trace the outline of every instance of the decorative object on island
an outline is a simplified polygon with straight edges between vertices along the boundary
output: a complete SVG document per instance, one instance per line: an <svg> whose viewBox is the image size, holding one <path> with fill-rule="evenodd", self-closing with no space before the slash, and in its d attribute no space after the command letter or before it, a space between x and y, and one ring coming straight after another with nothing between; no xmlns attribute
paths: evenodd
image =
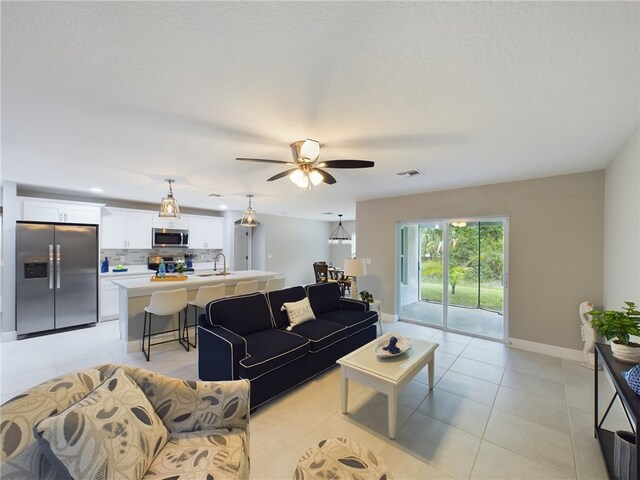
<svg viewBox="0 0 640 480"><path fill-rule="evenodd" d="M351 244L351 236L346 230L343 226L341 222L342 214L339 214L339 224L333 231L330 235L328 240L329 244L345 244L343 245Z"/></svg>
<svg viewBox="0 0 640 480"><path fill-rule="evenodd" d="M590 313L593 309L593 304L589 301L580 304L579 309L581 324L581 336L584 343L583 350L583 361L580 365L587 368L594 369L595 367L594 352L597 335L595 329L592 324Z"/></svg>
<svg viewBox="0 0 640 480"><path fill-rule="evenodd" d="M619 311L615 310L600 311L592 310L588 313L592 316L592 325L601 336L608 340L612 340L611 347L614 357L620 361L628 363L640 363L640 344L630 341L630 335L640 335L640 311L635 310L635 303L631 302L625 301L626 307Z"/></svg>
<svg viewBox="0 0 640 480"><path fill-rule="evenodd" d="M373 295L369 292L365 290L364 289L361 293L360 291L360 296L362 301L367 303L370 304L374 301Z"/></svg>
<svg viewBox="0 0 640 480"><path fill-rule="evenodd" d="M361 276L366 275L366 267L365 260L356 258L354 259L345 259L344 268L344 275L352 278L351 287L351 298L358 300L359 294L357 284L357 277Z"/></svg>
<svg viewBox="0 0 640 480"><path fill-rule="evenodd" d="M257 216L255 210L252 209L251 199L253 196L251 193L246 195L249 199L249 204L247 209L243 211L242 217L239 221L240 226L250 227L254 227L258 226Z"/></svg>
<svg viewBox="0 0 640 480"><path fill-rule="evenodd" d="M275 175L267 180L272 181L288 176L293 183L302 188L310 190L313 186L323 182L330 184L336 183L336 179L322 169L327 168L354 169L352 168L369 168L374 166L374 161L358 160L331 160L319 162L320 144L317 140L309 139L294 142L290 145L294 162L288 161L248 158L235 158L239 161L246 161L266 163L290 165L295 167Z"/></svg>
<svg viewBox="0 0 640 480"><path fill-rule="evenodd" d="M169 191L167 197L163 197L160 207L159 212L159 217L169 217L178 218L180 217L179 208L176 199L174 198L171 184L176 180L170 179L165 179L169 184Z"/></svg>

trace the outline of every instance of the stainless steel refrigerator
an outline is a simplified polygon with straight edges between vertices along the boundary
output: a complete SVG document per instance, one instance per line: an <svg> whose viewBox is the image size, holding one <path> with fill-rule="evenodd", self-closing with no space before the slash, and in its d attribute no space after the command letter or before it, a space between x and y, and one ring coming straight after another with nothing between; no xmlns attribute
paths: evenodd
<svg viewBox="0 0 640 480"><path fill-rule="evenodd" d="M23 338L29 334L88 324L95 324L98 319L98 227L93 225L55 224L46 223L16 222L16 327L18 338Z"/></svg>

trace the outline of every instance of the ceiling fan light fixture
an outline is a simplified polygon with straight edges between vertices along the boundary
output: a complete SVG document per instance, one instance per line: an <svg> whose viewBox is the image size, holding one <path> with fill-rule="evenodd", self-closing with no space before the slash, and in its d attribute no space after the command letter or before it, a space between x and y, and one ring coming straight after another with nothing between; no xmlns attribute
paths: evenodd
<svg viewBox="0 0 640 480"><path fill-rule="evenodd" d="M257 216L255 210L252 209L251 200L253 196L251 193L246 196L249 198L249 205L247 209L243 211L242 217L239 222L240 226L250 227L254 227L258 226Z"/></svg>
<svg viewBox="0 0 640 480"><path fill-rule="evenodd" d="M159 217L178 218L180 217L179 208L176 200L173 196L172 188L171 184L176 180L170 179L165 179L169 184L169 191L167 197L163 197L161 203L159 211Z"/></svg>
<svg viewBox="0 0 640 480"><path fill-rule="evenodd" d="M333 245L340 244L346 245L351 244L351 236L342 225L341 220L342 214L339 214L339 223L337 227L333 231L330 235L328 240L329 244Z"/></svg>
<svg viewBox="0 0 640 480"><path fill-rule="evenodd" d="M309 176L311 183L315 186L319 184L323 181L323 176L316 170L312 170L309 174Z"/></svg>
<svg viewBox="0 0 640 480"><path fill-rule="evenodd" d="M318 159L320 149L320 145L318 141L311 139L306 139L302 144L300 148L299 155L300 158L308 160L312 162Z"/></svg>
<svg viewBox="0 0 640 480"><path fill-rule="evenodd" d="M298 186L302 188L306 188L307 184L304 172L303 171L298 169L293 172L289 177L292 182Z"/></svg>

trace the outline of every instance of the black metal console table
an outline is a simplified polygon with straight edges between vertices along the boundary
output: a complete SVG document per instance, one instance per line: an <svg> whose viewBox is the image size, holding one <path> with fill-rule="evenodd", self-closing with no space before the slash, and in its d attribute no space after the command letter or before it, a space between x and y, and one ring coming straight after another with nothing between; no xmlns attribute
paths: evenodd
<svg viewBox="0 0 640 480"><path fill-rule="evenodd" d="M598 369L595 370L594 411L594 433L599 442L610 478L615 478L613 469L614 445L615 432L602 428L604 421L617 398L622 402L626 416L636 436L636 454L638 454L638 430L640 419L640 397L629 386L622 373L631 369L634 365L621 362L613 357L610 346L606 344L596 343L595 348L595 361L597 366L599 357L603 358L602 363L611 378L616 390L602 418L599 421L598 406ZM640 472L640 455L636 455L637 461L637 471Z"/></svg>

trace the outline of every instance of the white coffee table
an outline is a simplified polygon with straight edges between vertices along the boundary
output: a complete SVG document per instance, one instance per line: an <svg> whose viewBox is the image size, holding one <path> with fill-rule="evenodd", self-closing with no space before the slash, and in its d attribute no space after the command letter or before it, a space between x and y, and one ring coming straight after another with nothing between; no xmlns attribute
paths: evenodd
<svg viewBox="0 0 640 480"><path fill-rule="evenodd" d="M388 432L391 439L395 439L396 433L397 411L397 401L399 392L412 378L428 364L429 389L433 389L434 371L434 353L439 344L417 339L411 339L411 347L404 353L395 357L381 359L376 356L375 349L380 343L387 344L391 336L401 336L398 334L388 333L382 336L341 358L337 362L341 367L341 405L343 414L348 413L348 383L349 379L370 387L388 396Z"/></svg>

